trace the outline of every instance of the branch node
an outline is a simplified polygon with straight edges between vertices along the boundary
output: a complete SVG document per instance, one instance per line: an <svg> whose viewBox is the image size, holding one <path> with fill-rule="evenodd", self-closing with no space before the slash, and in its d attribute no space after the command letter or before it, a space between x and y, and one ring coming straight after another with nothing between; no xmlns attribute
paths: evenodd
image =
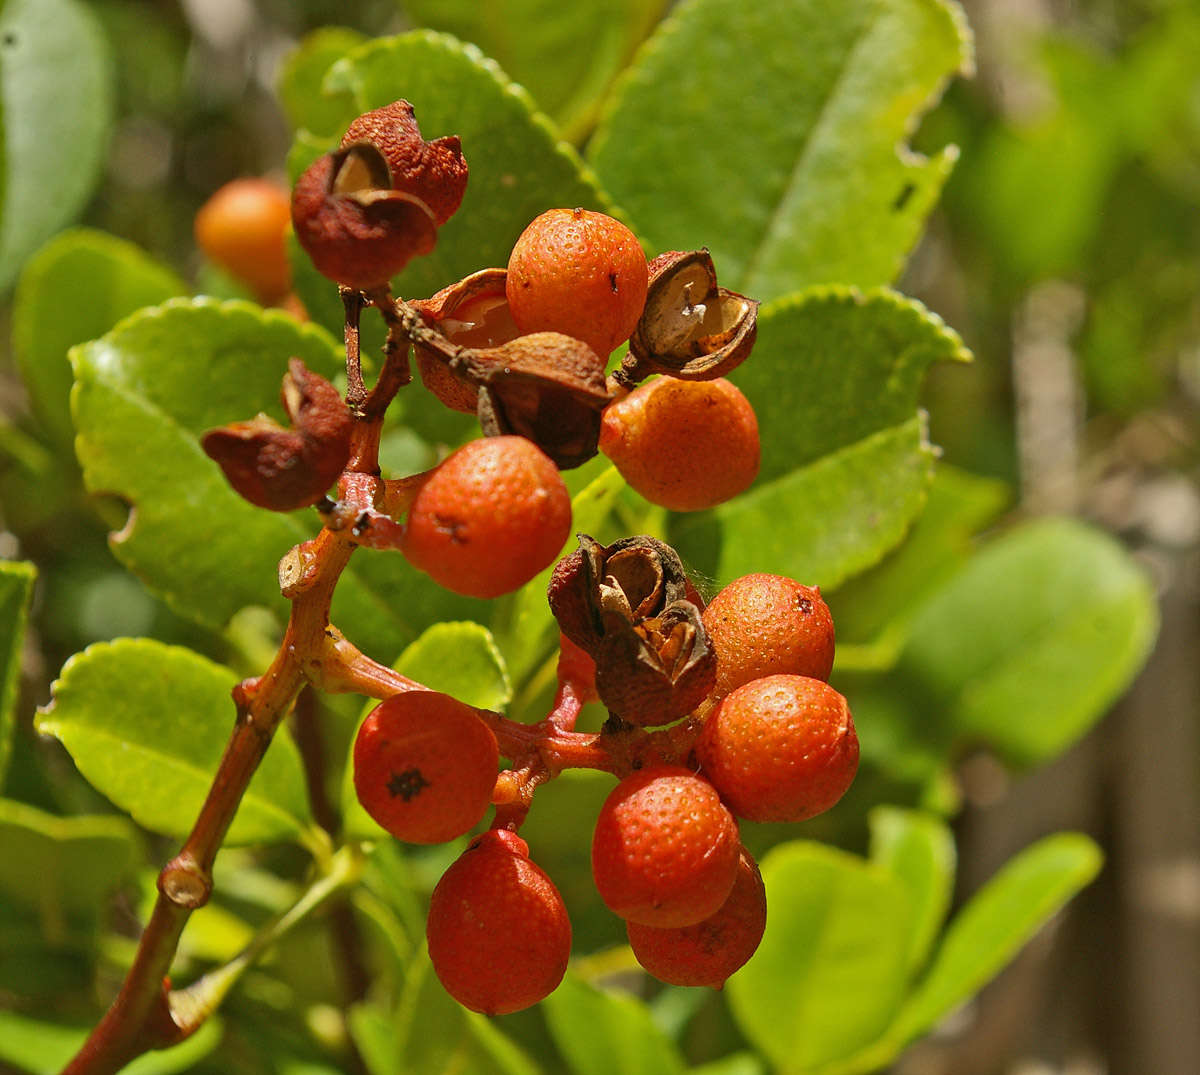
<svg viewBox="0 0 1200 1075"><path fill-rule="evenodd" d="M194 860L183 854L170 861L159 875L157 887L161 895L175 906L189 910L194 910L205 905L210 898L212 887L211 879Z"/></svg>

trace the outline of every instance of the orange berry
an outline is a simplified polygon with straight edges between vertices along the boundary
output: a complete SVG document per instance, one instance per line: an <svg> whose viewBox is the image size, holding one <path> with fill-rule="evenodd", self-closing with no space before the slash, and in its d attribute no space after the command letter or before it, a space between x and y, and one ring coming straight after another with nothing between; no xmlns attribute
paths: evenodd
<svg viewBox="0 0 1200 1075"><path fill-rule="evenodd" d="M504 830L490 830L475 838L465 852L450 866L433 891L426 930L430 961L447 992L467 1008L490 1015L505 1014L527 1008L552 993L563 977L570 953L571 927L562 897L545 873L528 858L528 847L517 834Z"/></svg>
<svg viewBox="0 0 1200 1075"><path fill-rule="evenodd" d="M609 795L598 816L592 843L593 876L598 892L611 911L628 921L669 928L691 925L715 913L728 896L734 882L740 846L737 824L712 785L686 768L674 765L651 765L623 779Z"/></svg>
<svg viewBox="0 0 1200 1075"><path fill-rule="evenodd" d="M757 572L737 579L725 586L704 610L701 619L718 662L713 698L719 699L741 685L770 674L792 674L827 680L833 666L835 639L833 619L817 588L805 586L790 578Z"/></svg>
<svg viewBox="0 0 1200 1075"><path fill-rule="evenodd" d="M852 783L858 764L860 746L845 698L821 680L797 675L778 674L756 679L731 691L708 716L696 744L696 755L704 773L736 816L755 821L797 822L817 815L833 806Z"/></svg>
<svg viewBox="0 0 1200 1075"><path fill-rule="evenodd" d="M491 598L519 588L548 566L561 550L570 532L571 498L554 463L534 443L519 436L500 436L473 440L450 455L425 478L412 501L400 548L411 563L446 588L463 595Z"/></svg>
<svg viewBox="0 0 1200 1075"><path fill-rule="evenodd" d="M471 707L447 695L430 691L410 691L390 697L374 708L360 726L353 749L353 774L357 797L370 816L396 839L423 844L441 843L463 835L482 819L489 805L497 774L498 748L494 734Z"/></svg>
<svg viewBox="0 0 1200 1075"><path fill-rule="evenodd" d="M631 487L651 502L675 511L695 511L715 506L745 490L756 477L761 459L757 419L747 399L731 382L720 378L710 381L686 381L664 376L648 382L604 409L598 447L611 460Z"/></svg>
<svg viewBox="0 0 1200 1075"><path fill-rule="evenodd" d="M747 962L756 950L764 934L767 909L765 888L758 867L751 855L743 849L739 860L735 882L728 898L716 913L696 924L676 929L663 929L627 921L627 935L635 956L644 969L667 984L721 988L727 978Z"/></svg>
<svg viewBox="0 0 1200 1075"><path fill-rule="evenodd" d="M509 257L506 290L513 318L523 333L553 330L586 342L602 359L629 337L641 316L646 299L648 279L647 261L638 240L626 226L608 215L580 208L548 210L533 220L518 239Z"/></svg>
<svg viewBox="0 0 1200 1075"><path fill-rule="evenodd" d="M280 185L265 178L243 177L231 181L218 189L198 211L194 221L194 233L198 245L208 257L248 285L262 304L272 304L283 299L291 289L291 270L287 255L285 236L290 217L290 193Z"/></svg>

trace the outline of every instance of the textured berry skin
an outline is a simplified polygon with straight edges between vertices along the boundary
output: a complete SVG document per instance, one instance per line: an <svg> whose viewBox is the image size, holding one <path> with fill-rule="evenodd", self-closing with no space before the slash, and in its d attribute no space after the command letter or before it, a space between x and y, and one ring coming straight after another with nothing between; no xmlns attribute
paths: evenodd
<svg viewBox="0 0 1200 1075"><path fill-rule="evenodd" d="M832 616L818 588L805 586L785 576L757 573L737 578L722 589L704 611L701 619L717 657L717 672L714 698L721 698L740 685L770 674L794 674L828 681L834 660L835 636Z"/></svg>
<svg viewBox="0 0 1200 1075"><path fill-rule="evenodd" d="M704 775L712 781L731 810L739 817L754 821L795 822L816 816L834 805L851 784L858 765L859 747L853 721L844 698L825 682L809 677L779 674L756 679L735 689L709 714L695 748Z"/></svg>
<svg viewBox="0 0 1200 1075"><path fill-rule="evenodd" d="M207 256L249 286L259 300L265 304L272 304L282 299L291 288L291 271L286 250L285 235L290 219L290 199L288 191L278 184L265 178L243 177L231 181L218 189L198 211L194 221L194 230L197 243Z"/></svg>
<svg viewBox="0 0 1200 1075"><path fill-rule="evenodd" d="M666 377L652 380L607 407L602 417L599 448L614 464L630 485L649 501L675 511L698 511L720 504L748 488L760 468L760 445L756 415L743 394L728 380L686 381Z"/></svg>
<svg viewBox="0 0 1200 1075"><path fill-rule="evenodd" d="M552 330L585 341L602 359L630 336L644 308L649 273L644 252L631 230L610 216L587 209L550 209L533 220L518 239L509 257L506 290L513 318L523 333Z"/></svg>
<svg viewBox="0 0 1200 1075"><path fill-rule="evenodd" d="M472 708L447 695L429 691L411 691L392 696L375 707L360 726L353 749L354 784L359 801L375 821L397 839L420 844L441 843L465 834L482 819L490 803L498 766L497 739Z"/></svg>
<svg viewBox="0 0 1200 1075"><path fill-rule="evenodd" d="M765 889L758 867L749 853L742 850L733 889L725 902L715 914L697 924L677 929L664 929L627 922L627 935L634 954L643 968L656 978L668 984L718 988L753 955L761 941L765 928L767 908Z"/></svg>
<svg viewBox="0 0 1200 1075"><path fill-rule="evenodd" d="M454 452L428 475L411 504L401 550L411 562L448 590L470 596L489 598L517 589L551 563L568 538L571 519L570 496L554 463L535 444L519 436L496 436L473 441Z"/></svg>
<svg viewBox="0 0 1200 1075"><path fill-rule="evenodd" d="M506 1014L529 1007L550 994L563 978L570 952L571 926L559 891L540 868L528 858L528 847L518 835L504 830L490 830L477 837L443 876L433 891L427 923L427 943L433 967L446 990L464 1007L490 1015Z"/></svg>
<svg viewBox="0 0 1200 1075"><path fill-rule="evenodd" d="M613 789L600 810L593 837L592 864L596 888L609 909L626 920L667 928L691 925L715 914L730 893L736 872L740 846L737 824L711 784L684 767L672 765L652 765L625 778Z"/></svg>

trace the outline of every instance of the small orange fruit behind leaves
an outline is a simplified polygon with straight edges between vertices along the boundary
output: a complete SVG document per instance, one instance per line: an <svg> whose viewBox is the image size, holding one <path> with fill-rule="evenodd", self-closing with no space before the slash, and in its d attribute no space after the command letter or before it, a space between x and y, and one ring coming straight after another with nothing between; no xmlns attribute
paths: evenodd
<svg viewBox="0 0 1200 1075"><path fill-rule="evenodd" d="M711 784L688 769L675 765L651 765L623 779L606 799L597 818L592 845L593 876L598 891L607 906L619 917L649 925L671 928L695 924L716 912L728 896L735 878L740 846L737 824Z"/></svg>
<svg viewBox="0 0 1200 1075"><path fill-rule="evenodd" d="M400 549L410 562L445 588L467 596L492 598L519 588L548 566L561 550L570 532L571 506L569 494L554 463L533 443L520 436L500 436L471 441L450 455L427 475L412 501Z"/></svg>
<svg viewBox="0 0 1200 1075"><path fill-rule="evenodd" d="M746 490L756 477L761 457L757 420L749 401L732 383L724 379L692 382L665 377L650 381L604 409L598 448L611 460L631 487L651 502L675 511L696 511L715 506Z"/></svg>
<svg viewBox="0 0 1200 1075"><path fill-rule="evenodd" d="M518 239L509 257L506 290L512 316L522 332L556 331L587 343L602 359L629 338L642 313L647 294L648 270L645 254L633 233L622 223L605 214L580 208L547 210L532 221Z"/></svg>
<svg viewBox="0 0 1200 1075"><path fill-rule="evenodd" d="M419 844L441 843L463 835L481 820L488 809L497 774L498 752L497 739L472 708L448 695L430 691L410 691L386 699L370 712L357 733L353 754L354 785L358 799L370 816L396 839Z"/></svg>
<svg viewBox="0 0 1200 1075"><path fill-rule="evenodd" d="M290 194L282 185L266 178L242 177L228 182L214 193L195 215L194 232L198 246L211 259L249 287L262 304L271 305L283 300L291 288L291 270L287 255L285 235L290 219Z"/></svg>
<svg viewBox="0 0 1200 1075"><path fill-rule="evenodd" d="M718 700L740 685L770 674L793 674L828 680L834 660L835 638L833 618L818 588L805 586L791 578L756 572L731 581L711 601L700 618L717 657L717 671L713 697Z"/></svg>
<svg viewBox="0 0 1200 1075"><path fill-rule="evenodd" d="M852 782L859 761L859 744L850 711L843 696L821 680L803 676L780 674L756 679L735 689L709 714L695 747L703 775L711 780L730 809L742 819L765 822L797 822L816 816L836 804Z"/></svg>
<svg viewBox="0 0 1200 1075"><path fill-rule="evenodd" d="M489 830L476 838L440 879L432 894L426 932L429 954L436 974L449 994L467 1008L493 1016L525 1009L548 996L563 978L570 953L571 927L561 895L545 873L529 859L526 842L507 830Z"/></svg>
<svg viewBox="0 0 1200 1075"><path fill-rule="evenodd" d="M627 935L635 956L644 969L666 984L720 988L733 973L746 963L757 949L765 930L767 908L765 888L758 867L751 855L743 849L738 865L736 878L729 897L715 914L694 925L675 929L663 929L627 921Z"/></svg>

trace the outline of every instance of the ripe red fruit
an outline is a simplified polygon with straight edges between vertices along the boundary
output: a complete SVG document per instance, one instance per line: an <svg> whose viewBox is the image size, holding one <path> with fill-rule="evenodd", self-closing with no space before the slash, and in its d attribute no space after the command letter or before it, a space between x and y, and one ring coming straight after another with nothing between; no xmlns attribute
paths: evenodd
<svg viewBox="0 0 1200 1075"><path fill-rule="evenodd" d="M737 824L710 783L679 765L653 765L625 777L609 795L599 813L593 837L592 864L596 887L608 908L626 920L667 928L691 925L715 913L728 896L734 882L740 846Z"/></svg>
<svg viewBox="0 0 1200 1075"><path fill-rule="evenodd" d="M426 929L430 961L447 992L467 1008L490 1015L505 1014L527 1008L552 993L563 977L570 953L571 927L561 895L545 873L528 858L528 846L517 834L503 830L489 830L473 840L467 850L450 866L433 891Z"/></svg>
<svg viewBox="0 0 1200 1075"><path fill-rule="evenodd" d="M756 416L746 397L730 382L720 378L710 381L684 381L665 376L648 382L610 405L603 412L598 449L611 460L632 488L651 502L675 511L695 511L715 506L747 489L757 475L760 461L760 445Z"/></svg>
<svg viewBox="0 0 1200 1075"><path fill-rule="evenodd" d="M859 747L853 721L844 697L827 684L811 677L781 674L756 679L731 691L709 715L696 744L696 754L704 773L736 816L755 821L795 822L810 818L832 807L849 787L858 766Z"/></svg>
<svg viewBox="0 0 1200 1075"><path fill-rule="evenodd" d="M290 218L290 195L280 184L264 178L242 177L233 180L218 189L198 211L194 221L194 231L197 244L206 255L248 286L264 305L277 304L291 289L291 271L286 250L285 234Z"/></svg>
<svg viewBox="0 0 1200 1075"><path fill-rule="evenodd" d="M716 913L696 924L676 929L663 929L627 921L628 939L637 961L654 977L668 984L721 988L727 978L747 962L756 950L764 934L767 909L765 889L759 870L751 855L743 849L738 865L736 878L729 897Z"/></svg>
<svg viewBox="0 0 1200 1075"><path fill-rule="evenodd" d="M506 291L513 318L523 333L553 330L586 342L602 359L629 337L641 315L646 300L648 275L646 257L635 236L626 226L608 215L580 208L548 210L533 220L518 239L509 257Z"/></svg>
<svg viewBox="0 0 1200 1075"><path fill-rule="evenodd" d="M448 590L470 596L489 598L517 589L549 565L562 548L570 532L571 498L554 463L533 443L520 436L498 436L473 441L454 452L427 476L412 501L400 549L411 562Z"/></svg>
<svg viewBox="0 0 1200 1075"><path fill-rule="evenodd" d="M379 825L399 840L423 844L441 843L465 834L482 819L490 803L498 766L498 744L492 732L471 707L447 695L430 691L410 691L388 698L373 709L358 730L353 752L353 771L356 794L363 807Z"/></svg>
<svg viewBox="0 0 1200 1075"><path fill-rule="evenodd" d="M833 618L818 588L805 586L791 578L758 572L731 581L714 597L701 616L710 643L717 656L717 674L713 697L719 699L743 684L767 675L787 673L827 680L833 666L835 642Z"/></svg>

